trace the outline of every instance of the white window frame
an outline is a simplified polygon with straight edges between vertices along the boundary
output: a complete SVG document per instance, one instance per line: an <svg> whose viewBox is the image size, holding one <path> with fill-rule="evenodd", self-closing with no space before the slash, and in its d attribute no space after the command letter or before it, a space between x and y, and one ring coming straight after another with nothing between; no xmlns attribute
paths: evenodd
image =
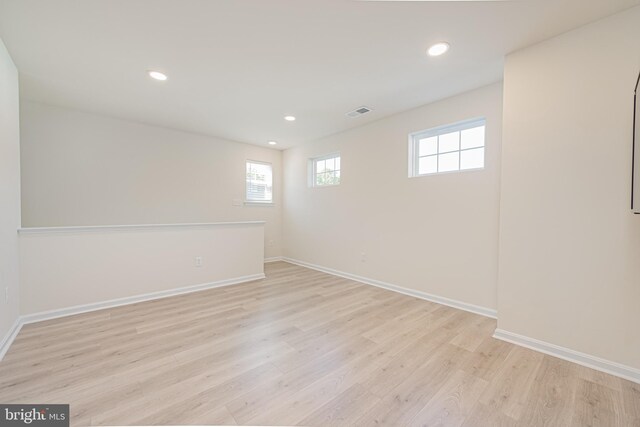
<svg viewBox="0 0 640 427"><path fill-rule="evenodd" d="M274 205L273 199L274 199L273 171L273 167L272 163L247 159L245 162L245 169L244 167L245 175L245 186L244 205L255 205L270 206ZM271 186L271 200L253 200L248 198L248 192L247 169L247 164L255 164L266 165L271 168L271 175L272 179Z"/></svg>
<svg viewBox="0 0 640 427"><path fill-rule="evenodd" d="M444 174L483 170L486 166L486 119L481 117L450 124L416 132L409 134L408 143L408 147L409 177L420 177ZM484 145L481 147L484 149L485 159L482 167L438 172L432 172L419 174L419 140L454 132L459 132L481 126L485 126ZM451 151L459 154L464 151L477 149L477 147L462 149Z"/></svg>
<svg viewBox="0 0 640 427"><path fill-rule="evenodd" d="M340 166L342 166L342 161L340 152L335 152L317 157L311 158L309 160L309 170L308 183L309 187L317 188L332 187L339 186L342 181L342 175L340 172L340 183L329 184L319 185L316 184L316 177L317 173L316 168L317 162L320 161L335 158L340 158ZM336 171L342 171L341 168Z"/></svg>

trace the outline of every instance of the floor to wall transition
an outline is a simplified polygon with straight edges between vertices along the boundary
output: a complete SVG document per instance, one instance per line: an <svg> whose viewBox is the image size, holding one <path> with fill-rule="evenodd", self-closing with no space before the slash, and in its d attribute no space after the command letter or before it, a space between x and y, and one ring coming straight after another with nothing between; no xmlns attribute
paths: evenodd
<svg viewBox="0 0 640 427"><path fill-rule="evenodd" d="M78 315L25 326L0 365L0 399L3 403L50 402L71 403L71 425L232 424L326 425L339 424L367 425L534 426L604 425L609 426L640 425L640 387L633 383L492 338L495 320L278 261L266 266L267 278L253 282Z"/></svg>

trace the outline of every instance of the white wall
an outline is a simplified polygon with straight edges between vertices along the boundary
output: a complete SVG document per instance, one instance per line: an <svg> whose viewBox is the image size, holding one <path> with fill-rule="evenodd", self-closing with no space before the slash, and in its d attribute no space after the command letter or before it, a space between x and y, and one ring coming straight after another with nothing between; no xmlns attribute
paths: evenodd
<svg viewBox="0 0 640 427"><path fill-rule="evenodd" d="M505 72L504 121L502 171L499 290L498 295L498 327L504 330L640 368L640 216L630 213L630 196L633 90L640 67L640 6L507 56Z"/></svg>
<svg viewBox="0 0 640 427"><path fill-rule="evenodd" d="M283 231L285 256L302 261L491 309L496 307L498 247L499 194L502 111L502 83L496 84L415 109L342 133L284 151L284 210ZM414 178L408 178L408 133L477 117L486 117L486 169ZM307 184L308 159L337 151L341 153L342 183L338 187L309 188ZM363 251L366 255L366 263L360 260Z"/></svg>
<svg viewBox="0 0 640 427"><path fill-rule="evenodd" d="M19 111L18 72L1 40L0 41L0 345L18 317L19 311L19 276L18 239L17 230L20 226L20 156ZM5 291L8 287L9 301L5 301Z"/></svg>
<svg viewBox="0 0 640 427"><path fill-rule="evenodd" d="M265 220L265 256L270 257L281 255L281 151L157 127L42 104L23 102L21 108L22 154L22 218L24 227L133 224L184 223ZM274 206L234 206L233 199L244 200L245 182L245 163L247 159L271 162L274 169Z"/></svg>
<svg viewBox="0 0 640 427"><path fill-rule="evenodd" d="M103 227L84 229L38 231L28 230L20 235L20 268L22 293L21 308L22 315L96 304L101 308L105 301L124 299L149 294L158 295L178 288L263 277L263 259L264 223L241 223L237 224L220 224L122 228ZM202 257L202 266L196 266L195 257Z"/></svg>

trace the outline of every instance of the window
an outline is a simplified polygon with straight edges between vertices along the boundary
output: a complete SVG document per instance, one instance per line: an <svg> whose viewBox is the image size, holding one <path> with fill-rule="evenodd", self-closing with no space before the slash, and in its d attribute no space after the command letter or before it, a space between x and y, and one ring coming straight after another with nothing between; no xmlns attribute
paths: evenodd
<svg viewBox="0 0 640 427"><path fill-rule="evenodd" d="M246 202L263 203L272 203L272 185L273 181L272 170L272 164L253 161L246 161Z"/></svg>
<svg viewBox="0 0 640 427"><path fill-rule="evenodd" d="M340 184L341 164L340 166L341 161L339 153L337 153L332 154L317 158L311 159L311 177L310 182L313 187L336 185Z"/></svg>
<svg viewBox="0 0 640 427"><path fill-rule="evenodd" d="M437 173L484 168L485 124L485 119L477 119L418 132L410 135L409 142L409 155L410 171L409 176L413 177Z"/></svg>

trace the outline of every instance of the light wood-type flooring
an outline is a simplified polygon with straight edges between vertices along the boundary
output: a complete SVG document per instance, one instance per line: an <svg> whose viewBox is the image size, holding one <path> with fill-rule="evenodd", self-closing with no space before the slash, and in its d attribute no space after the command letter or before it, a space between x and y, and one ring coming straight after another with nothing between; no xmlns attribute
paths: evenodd
<svg viewBox="0 0 640 427"><path fill-rule="evenodd" d="M73 425L181 425L196 424L412 426L640 426L640 385L491 338L495 320L278 261L266 266L267 279L26 325L0 364L0 403L70 403Z"/></svg>

